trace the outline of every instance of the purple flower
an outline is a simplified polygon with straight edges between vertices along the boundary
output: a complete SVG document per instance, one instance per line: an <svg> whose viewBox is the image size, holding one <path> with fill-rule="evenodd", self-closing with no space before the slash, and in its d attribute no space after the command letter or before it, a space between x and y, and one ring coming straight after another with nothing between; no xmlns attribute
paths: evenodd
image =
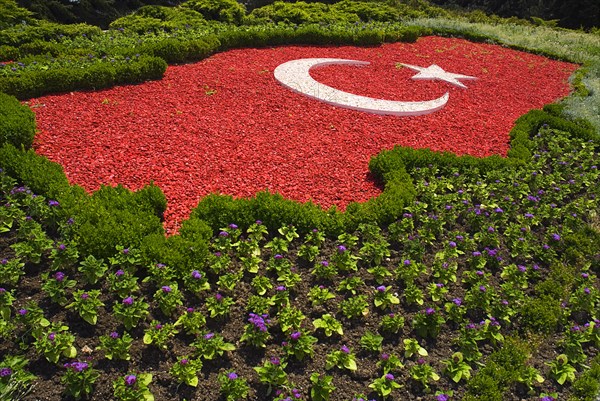
<svg viewBox="0 0 600 401"><path fill-rule="evenodd" d="M162 286L161 288L164 293L170 293L172 290L173 289L169 286Z"/></svg>
<svg viewBox="0 0 600 401"><path fill-rule="evenodd" d="M208 333L203 336L205 340L206 338L207 340L212 338L214 337L214 333Z"/></svg>
<svg viewBox="0 0 600 401"><path fill-rule="evenodd" d="M125 376L125 377L124 381L127 386L132 386L136 383L137 379L138 378L134 375L132 374Z"/></svg>
<svg viewBox="0 0 600 401"><path fill-rule="evenodd" d="M519 271L522 272L526 272L526 270L527 270L525 266L521 265L519 265L517 266Z"/></svg>
<svg viewBox="0 0 600 401"><path fill-rule="evenodd" d="M66 245L64 244L60 244L58 247L59 250L62 251L66 250Z"/></svg>
<svg viewBox="0 0 600 401"><path fill-rule="evenodd" d="M337 248L339 253L342 253L346 251L348 249L343 245L339 245Z"/></svg>
<svg viewBox="0 0 600 401"><path fill-rule="evenodd" d="M27 314L28 313L27 309L19 309L18 311L19 315L23 316Z"/></svg>
<svg viewBox="0 0 600 401"><path fill-rule="evenodd" d="M380 286L379 286L375 289L379 292L384 292L386 291L386 287L382 285Z"/></svg>
<svg viewBox="0 0 600 401"><path fill-rule="evenodd" d="M296 340L301 337L301 332L297 331L295 332L293 332L290 336L291 339Z"/></svg>
<svg viewBox="0 0 600 401"><path fill-rule="evenodd" d="M159 330L162 329L163 325L161 324L156 324L155 327L155 329Z"/></svg>
<svg viewBox="0 0 600 401"><path fill-rule="evenodd" d="M286 289L286 287L281 285L282 286L277 286L276 289L276 291L280 291L279 292L287 290Z"/></svg>
<svg viewBox="0 0 600 401"><path fill-rule="evenodd" d="M2 368L0 368L0 377L6 377L11 375L12 374L12 370L10 368L6 367Z"/></svg>
<svg viewBox="0 0 600 401"><path fill-rule="evenodd" d="M438 394L436 397L436 401L447 401L449 400L449 396L445 394L441 393L443 394Z"/></svg>
<svg viewBox="0 0 600 401"><path fill-rule="evenodd" d="M279 254L276 254L274 257L274 259L280 260L283 259L283 255Z"/></svg>
<svg viewBox="0 0 600 401"><path fill-rule="evenodd" d="M0 261L0 265L4 265L8 264L8 260L6 259L1 259Z"/></svg>
<svg viewBox="0 0 600 401"><path fill-rule="evenodd" d="M472 254L472 256L477 257L481 256L481 252L477 251L474 251Z"/></svg>
<svg viewBox="0 0 600 401"><path fill-rule="evenodd" d="M0 288L0 294L4 294L6 291L6 289L4 288Z"/></svg>
<svg viewBox="0 0 600 401"><path fill-rule="evenodd" d="M233 380L237 379L238 377L238 376L235 372L231 372L227 374L228 379Z"/></svg>
<svg viewBox="0 0 600 401"><path fill-rule="evenodd" d="M487 230L487 231L491 233L495 232L495 231L494 227L490 226L489 226Z"/></svg>
<svg viewBox="0 0 600 401"><path fill-rule="evenodd" d="M590 288L586 287L585 289L584 287L584 292L589 295L591 292Z"/></svg>
<svg viewBox="0 0 600 401"><path fill-rule="evenodd" d="M417 361L418 364L421 365L425 364L425 360L423 358L419 358Z"/></svg>
<svg viewBox="0 0 600 401"><path fill-rule="evenodd" d="M62 272L59 271L54 274L54 276L55 280L59 282L63 281L65 277L65 274Z"/></svg>
<svg viewBox="0 0 600 401"><path fill-rule="evenodd" d="M340 348L342 352L348 354L350 352L349 348L345 345L344 345Z"/></svg>
<svg viewBox="0 0 600 401"><path fill-rule="evenodd" d="M271 364L275 365L279 365L280 363L280 359L277 357L271 357L270 360Z"/></svg>
<svg viewBox="0 0 600 401"><path fill-rule="evenodd" d="M561 238L559 234L554 233L553 235L552 233L552 239L556 241L559 241Z"/></svg>
<svg viewBox="0 0 600 401"><path fill-rule="evenodd" d="M327 261L321 261L321 263L320 261L321 265L326 267L330 265L329 264Z"/></svg>
<svg viewBox="0 0 600 401"><path fill-rule="evenodd" d="M88 363L84 362L72 362L69 367L73 369L78 372L81 372L89 367Z"/></svg>
<svg viewBox="0 0 600 401"><path fill-rule="evenodd" d="M477 272L476 270L476 275L481 276L479 277L484 276L484 272L480 270L478 270Z"/></svg>
<svg viewBox="0 0 600 401"><path fill-rule="evenodd" d="M122 253L126 255L129 254L130 251L129 248L124 248L122 251Z"/></svg>
<svg viewBox="0 0 600 401"><path fill-rule="evenodd" d="M215 298L217 301L221 301L222 299L222 295L219 293L218 292L215 296Z"/></svg>
<svg viewBox="0 0 600 401"><path fill-rule="evenodd" d="M385 377L386 379L391 381L395 379L395 377L390 373L386 374Z"/></svg>
<svg viewBox="0 0 600 401"><path fill-rule="evenodd" d="M556 401L554 397L550 396L544 396L540 398L539 401Z"/></svg>
<svg viewBox="0 0 600 401"><path fill-rule="evenodd" d="M130 297L128 297L122 300L122 304L127 305L132 305L133 303L133 299L130 295Z"/></svg>
<svg viewBox="0 0 600 401"><path fill-rule="evenodd" d="M587 273L582 273L581 276L582 278L587 279L589 276L589 274Z"/></svg>
<svg viewBox="0 0 600 401"><path fill-rule="evenodd" d="M403 263L406 267L407 266L411 264L411 261L408 259L407 259L403 261Z"/></svg>
<svg viewBox="0 0 600 401"><path fill-rule="evenodd" d="M502 213L504 212L502 208L498 207L494 209L494 212L498 213Z"/></svg>
<svg viewBox="0 0 600 401"><path fill-rule="evenodd" d="M119 333L117 332L112 332L108 335L113 339L115 339L119 338Z"/></svg>
<svg viewBox="0 0 600 401"><path fill-rule="evenodd" d="M119 269L116 273L115 271L115 275L118 277L119 277L125 274L123 270L121 269Z"/></svg>
<svg viewBox="0 0 600 401"><path fill-rule="evenodd" d="M239 227L236 224L232 223L231 222L228 227L233 230L237 229Z"/></svg>
<svg viewBox="0 0 600 401"><path fill-rule="evenodd" d="M435 313L435 309L433 308L427 308L426 310L426 314L429 315L431 315Z"/></svg>
<svg viewBox="0 0 600 401"><path fill-rule="evenodd" d="M202 274L197 270L193 270L191 274L192 278L196 279L200 279L202 278Z"/></svg>
<svg viewBox="0 0 600 401"><path fill-rule="evenodd" d="M59 202L55 200L49 200L48 205L51 207L55 207L59 206Z"/></svg>
<svg viewBox="0 0 600 401"><path fill-rule="evenodd" d="M54 332L50 332L52 333L48 334L47 339L48 337L48 340L52 341L56 340L55 339L56 334Z"/></svg>
<svg viewBox="0 0 600 401"><path fill-rule="evenodd" d="M389 354L385 353L382 353L380 357L381 360L389 360Z"/></svg>
<svg viewBox="0 0 600 401"><path fill-rule="evenodd" d="M194 308L190 307L186 309L187 314L188 313L192 313L194 312Z"/></svg>
<svg viewBox="0 0 600 401"><path fill-rule="evenodd" d="M487 290L485 286L481 285L480 287L479 285L479 290L482 292L486 292Z"/></svg>
<svg viewBox="0 0 600 401"><path fill-rule="evenodd" d="M187 365L189 362L189 360L184 358L184 360L183 358L180 362L181 365Z"/></svg>
<svg viewBox="0 0 600 401"><path fill-rule="evenodd" d="M454 241L450 241L448 244L449 247L451 248L455 248L457 245Z"/></svg>
<svg viewBox="0 0 600 401"><path fill-rule="evenodd" d="M85 299L84 300L89 298L89 294L87 293L82 293L81 295L81 299Z"/></svg>
<svg viewBox="0 0 600 401"><path fill-rule="evenodd" d="M443 288L444 286L444 284L440 283L436 283L436 287L439 288Z"/></svg>
<svg viewBox="0 0 600 401"><path fill-rule="evenodd" d="M452 301L455 305L460 306L461 306L462 302L463 301L459 298L454 298Z"/></svg>
<svg viewBox="0 0 600 401"><path fill-rule="evenodd" d="M220 237L228 237L229 235L229 233L225 231L221 231L219 234Z"/></svg>

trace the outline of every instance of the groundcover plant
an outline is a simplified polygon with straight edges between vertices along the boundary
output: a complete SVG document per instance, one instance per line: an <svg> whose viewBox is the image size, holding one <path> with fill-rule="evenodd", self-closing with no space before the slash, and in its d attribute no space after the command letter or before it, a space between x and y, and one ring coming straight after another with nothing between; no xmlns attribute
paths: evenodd
<svg viewBox="0 0 600 401"><path fill-rule="evenodd" d="M308 100L277 87L280 106L263 97L270 109L294 106L294 114L309 106L328 119L321 142L339 153L366 145L356 137L372 135L379 146L352 162L369 160L369 171L384 187L382 194L363 205L349 204L344 214L296 203L264 193L243 201L208 195L182 224L178 233L165 237L159 217L165 210L165 198L156 186L131 193L122 188L103 188L91 196L80 187L70 186L60 168L28 149L35 127L30 107L42 116L56 98L71 107L83 125L89 123L87 113L121 113L110 136L138 112L157 124L157 133L167 139L164 121L199 120L175 95L165 97L172 115L162 117L150 99L178 72L193 80L195 65L171 66L165 80L127 89L140 90L135 109L121 109L129 95L87 92L21 103L0 93L0 386L1 400L326 400L337 401L382 400L594 400L600 391L600 252L598 132L586 121L569 118L560 105L550 105L521 117L507 136L515 117L565 94L564 80L576 66L464 40L426 37L409 46L415 56L374 67L384 78L360 90L357 85L368 76L341 66L325 67L313 75L324 83L367 96L378 96L381 89L393 96L438 96L448 89L451 100L461 101L425 118L433 128L426 143L397 143L487 157L483 158L388 146L382 135L367 130L383 117L357 116L358 136L336 124L337 110ZM413 90L410 70L396 67L397 62L428 67L417 55L451 54L445 70L479 77L476 81L464 81L468 88L446 88L442 82L422 82L423 92ZM227 77L233 55L260 55L246 71L273 87L271 71L280 57L316 48L287 47L222 53L202 62ZM206 104L213 104L231 88L206 80L189 84ZM47 66L18 62L3 65L1 84L21 85L27 69ZM486 83L483 67L506 73L521 89L536 83L521 104L518 88ZM341 48L351 59L389 47L403 54L404 44L367 48ZM334 193L348 170L332 170L330 187L316 186L320 192ZM62 124L76 132L78 124L67 121L64 110L59 121L42 128L42 137ZM133 69L155 56L143 55L117 59ZM489 130L478 133L469 129L487 111ZM126 159L126 146L110 150L110 160ZM89 141L91 151L101 154L94 137L70 139L71 143ZM23 52L57 44L42 41L21 46ZM501 57L508 57L524 70L502 69ZM483 39L472 26L451 33ZM77 70L101 71L96 62L79 62ZM500 57L486 67L472 60L478 57ZM296 121L287 109L275 116L282 122ZM174 125L188 141L182 151L192 144L184 125ZM577 97L590 98L576 77ZM180 179L185 182L194 166L192 158ZM403 119L410 128L420 125L417 118ZM236 154L231 137L223 151ZM131 144L130 132L122 132L121 142ZM219 127L207 124L210 133L218 137ZM37 150L53 146L39 139ZM220 110L202 110L208 119ZM469 121L459 125L462 108ZM390 77L402 73L402 86ZM304 165L321 174L323 166ZM267 151L250 157L273 157ZM318 131L313 127L306 130L309 138ZM162 161L153 154L148 163ZM350 194L352 185L338 191ZM187 210L185 205L167 217ZM313 124L305 114L301 122ZM218 146L209 151L221 155Z"/></svg>

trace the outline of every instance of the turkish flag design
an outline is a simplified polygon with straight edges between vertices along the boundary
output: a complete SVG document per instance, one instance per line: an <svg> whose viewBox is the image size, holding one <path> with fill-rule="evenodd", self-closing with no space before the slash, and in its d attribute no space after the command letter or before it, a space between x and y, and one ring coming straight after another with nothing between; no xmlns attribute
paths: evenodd
<svg viewBox="0 0 600 401"><path fill-rule="evenodd" d="M568 77L579 66L493 45L436 37L422 37L415 44L398 43L366 48L297 46L265 49L242 49L221 53L194 64L170 66L162 80L99 91L48 96L28 102L36 114L39 132L35 146L37 152L63 165L70 181L92 191L103 185L121 184L135 190L152 181L162 188L169 201L165 225L168 230L175 229L202 197L215 192L246 198L266 189L299 201L311 200L325 208L334 205L342 209L352 201L364 201L379 194L382 190L368 176L368 162L371 156L397 145L480 156L505 155L509 148L509 132L516 119L530 110L555 101L569 93ZM288 61L302 58L341 58L371 62L369 66L333 65L312 69L311 76L318 82L349 93L380 99L403 101L427 101L450 93L444 109L425 115L404 117L373 114L332 106L291 91L276 81L272 73L277 66ZM416 71L401 64L426 68L435 64L445 71L478 78L464 81L465 89L441 80L413 80Z"/></svg>

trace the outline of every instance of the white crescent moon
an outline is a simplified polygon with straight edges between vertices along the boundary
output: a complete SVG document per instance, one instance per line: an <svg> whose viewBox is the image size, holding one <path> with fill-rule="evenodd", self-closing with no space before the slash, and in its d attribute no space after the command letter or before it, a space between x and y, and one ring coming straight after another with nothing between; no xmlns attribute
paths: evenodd
<svg viewBox="0 0 600 401"><path fill-rule="evenodd" d="M364 66L370 64L369 62L345 59L325 58L308 58L289 61L278 66L274 71L274 78L284 86L296 92L306 96L335 106L382 115L413 116L427 114L437 111L445 106L449 98L448 92L436 99L425 101L394 101L372 98L353 94L339 90L318 82L310 76L309 69L316 67L335 64L358 65Z"/></svg>

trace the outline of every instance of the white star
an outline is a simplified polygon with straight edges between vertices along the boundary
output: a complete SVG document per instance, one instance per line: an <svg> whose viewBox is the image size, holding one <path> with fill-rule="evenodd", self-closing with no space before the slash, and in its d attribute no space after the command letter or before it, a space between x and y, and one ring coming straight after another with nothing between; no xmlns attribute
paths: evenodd
<svg viewBox="0 0 600 401"><path fill-rule="evenodd" d="M453 85L463 88L468 88L464 84L457 80L460 79L464 79L473 80L478 79L475 77L447 72L437 65L433 64L426 68L402 63L399 63L403 66L407 67L420 73L412 77L412 79L419 80L425 80L429 79L434 80L440 80L445 81Z"/></svg>

